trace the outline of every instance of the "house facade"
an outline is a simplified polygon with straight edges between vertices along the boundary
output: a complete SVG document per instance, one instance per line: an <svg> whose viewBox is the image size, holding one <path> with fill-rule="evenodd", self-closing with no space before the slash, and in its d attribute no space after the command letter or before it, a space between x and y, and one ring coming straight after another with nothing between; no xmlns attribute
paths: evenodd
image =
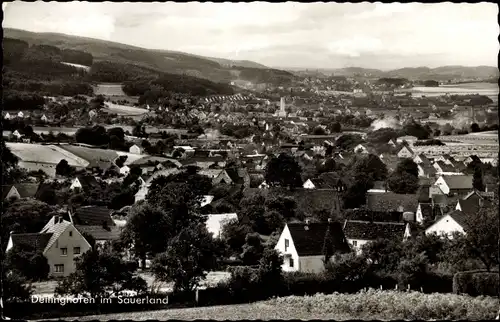
<svg viewBox="0 0 500 322"><path fill-rule="evenodd" d="M469 175L442 175L436 180L435 185L439 187L442 192L447 195L452 194L466 195L471 191L473 187L472 183L473 181L473 177Z"/></svg>
<svg viewBox="0 0 500 322"><path fill-rule="evenodd" d="M465 234L465 226L464 221L465 215L460 211L455 210L454 212L445 215L439 219L425 231L426 235L435 234L439 236L451 238L454 233L460 233Z"/></svg>
<svg viewBox="0 0 500 322"><path fill-rule="evenodd" d="M143 150L144 151L142 147L138 147L140 146L134 144L134 145L129 148L129 152L135 154L143 154Z"/></svg>
<svg viewBox="0 0 500 322"><path fill-rule="evenodd" d="M409 147L405 146L403 146L399 151L397 154L398 158L412 158L414 154L414 153Z"/></svg>
<svg viewBox="0 0 500 322"><path fill-rule="evenodd" d="M325 257L323 253L326 234L329 228L333 241L326 247L331 247L332 253L341 252L348 252L349 247L342 231L342 227L336 223L310 223L306 221L305 223L290 223L286 224L275 247L275 249L283 255L284 259L282 266L283 271L288 272L301 272L316 273L323 272L325 268L324 261Z"/></svg>
<svg viewBox="0 0 500 322"><path fill-rule="evenodd" d="M74 227L72 223L63 219L62 216L54 216L39 233L17 234L11 234L7 247L7 252L12 250L17 244L34 245L46 257L49 267L49 276L54 277L65 277L76 271L75 261L80 255L91 249L91 246L78 230Z"/></svg>

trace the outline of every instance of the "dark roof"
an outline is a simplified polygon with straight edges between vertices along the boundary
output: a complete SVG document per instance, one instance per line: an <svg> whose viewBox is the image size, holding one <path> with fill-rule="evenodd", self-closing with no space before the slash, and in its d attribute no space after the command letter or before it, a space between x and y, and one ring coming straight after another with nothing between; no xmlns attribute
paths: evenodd
<svg viewBox="0 0 500 322"><path fill-rule="evenodd" d="M443 195L440 194L436 194L432 196L432 200L434 204L439 204L446 205L448 197L447 196L443 194Z"/></svg>
<svg viewBox="0 0 500 322"><path fill-rule="evenodd" d="M328 223L307 223L309 224L303 223L291 223L287 224L289 230L292 237L295 248L299 256L312 256L323 255L323 253L325 238L328 228L330 228L330 232L333 240L333 252L348 252L349 247L345 239L341 224L336 222Z"/></svg>
<svg viewBox="0 0 500 322"><path fill-rule="evenodd" d="M420 186L417 192L418 198L418 202L423 203L428 203L430 200L430 186L426 185L424 186Z"/></svg>
<svg viewBox="0 0 500 322"><path fill-rule="evenodd" d="M45 248L53 234L51 233L23 233L19 234L11 234L13 246L25 246L38 252L44 252Z"/></svg>
<svg viewBox="0 0 500 322"><path fill-rule="evenodd" d="M448 214L451 217L465 230L468 229L469 225L468 224L468 219L467 214L464 213L464 212L457 210L454 211Z"/></svg>
<svg viewBox="0 0 500 322"><path fill-rule="evenodd" d="M404 236L406 225L405 223L374 222L362 221L356 221L346 220L344 227L344 233L347 239L352 239L371 240L375 240L380 238L387 239L400 238L401 240Z"/></svg>
<svg viewBox="0 0 500 322"><path fill-rule="evenodd" d="M424 220L428 218L434 219L433 213L433 205L430 203L419 203L420 207Z"/></svg>
<svg viewBox="0 0 500 322"><path fill-rule="evenodd" d="M437 163L444 173L445 172L456 172L456 169L451 165L449 165L445 163L442 161L437 161Z"/></svg>
<svg viewBox="0 0 500 322"><path fill-rule="evenodd" d="M447 184L450 189L462 189L460 190L467 189L472 189L473 187L472 183L473 181L473 176L469 175L450 175L448 176L444 175L443 178Z"/></svg>
<svg viewBox="0 0 500 322"><path fill-rule="evenodd" d="M94 187L98 187L99 185L99 184L94 176L90 175L79 175L77 177L84 190L88 189L92 189Z"/></svg>
<svg viewBox="0 0 500 322"><path fill-rule="evenodd" d="M345 218L349 220L363 221L386 222L402 222L403 218L403 213L395 211L393 212L387 212L371 211L366 209L360 208L362 209L349 209L344 212Z"/></svg>
<svg viewBox="0 0 500 322"><path fill-rule="evenodd" d="M470 199L464 200L463 199L458 201L462 210L463 213L470 215L474 215L479 211L480 207L479 201L474 199Z"/></svg>
<svg viewBox="0 0 500 322"><path fill-rule="evenodd" d="M109 226L108 228L105 228L101 225L75 225L75 228L82 233L86 233L92 236L96 240L114 240L119 239L120 235L120 228L116 226L113 221L113 226Z"/></svg>
<svg viewBox="0 0 500 322"><path fill-rule="evenodd" d="M411 212L415 212L417 208L418 204L418 194L398 194L390 192L384 193L367 193L367 209L374 211L384 211L389 212L393 211L404 212L410 211Z"/></svg>
<svg viewBox="0 0 500 322"><path fill-rule="evenodd" d="M247 169L231 167L233 168L226 168L225 170L228 175L235 184L244 184L245 180L244 182L245 177L247 174L246 170Z"/></svg>
<svg viewBox="0 0 500 322"><path fill-rule="evenodd" d="M75 225L96 226L102 226L104 222L110 227L115 225L115 224L111 217L111 210L105 207L95 206L87 206L78 208L72 216Z"/></svg>

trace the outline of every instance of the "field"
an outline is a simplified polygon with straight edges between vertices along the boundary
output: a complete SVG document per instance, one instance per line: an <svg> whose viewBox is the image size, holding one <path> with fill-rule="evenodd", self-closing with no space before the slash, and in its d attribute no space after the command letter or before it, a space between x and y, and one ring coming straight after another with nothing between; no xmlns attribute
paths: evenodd
<svg viewBox="0 0 500 322"><path fill-rule="evenodd" d="M494 319L498 311L498 299L490 297L473 297L450 294L426 294L415 292L378 291L371 290L354 294L340 294L307 296L303 297L292 296L248 304L181 309L174 309L154 311L87 316L77 318L81 321L100 320L165 320L169 319L186 320L206 319L217 320L238 320L245 319L252 320L291 319L351 320L355 319L364 320L414 320L487 320Z"/></svg>
<svg viewBox="0 0 500 322"><path fill-rule="evenodd" d="M149 112L147 111L149 110L125 105L114 104L110 102L105 102L106 107L105 110L107 110L112 113L115 113L120 116L141 116Z"/></svg>
<svg viewBox="0 0 500 322"><path fill-rule="evenodd" d="M62 159L66 159L70 166L85 167L89 164L86 160L80 158L65 150L53 145L44 145L20 143L7 142L6 145L12 152L15 155L22 161L27 162L34 162L54 164L58 164Z"/></svg>
<svg viewBox="0 0 500 322"><path fill-rule="evenodd" d="M95 95L114 96L126 96L126 95L122 90L122 85L120 84L98 84L98 85L94 87L94 91Z"/></svg>

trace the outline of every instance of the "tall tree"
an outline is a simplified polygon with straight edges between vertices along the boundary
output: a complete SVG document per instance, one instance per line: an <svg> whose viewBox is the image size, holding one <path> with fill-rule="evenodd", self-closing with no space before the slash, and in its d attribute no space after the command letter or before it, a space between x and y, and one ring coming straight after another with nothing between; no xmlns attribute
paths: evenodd
<svg viewBox="0 0 500 322"><path fill-rule="evenodd" d="M474 189L476 189L480 191L484 191L485 190L485 186L483 182L483 173L482 169L480 165L478 165L474 168L473 179L473 185Z"/></svg>
<svg viewBox="0 0 500 322"><path fill-rule="evenodd" d="M275 157L270 160L266 166L265 173L265 179L268 184L272 186L278 186L291 188L300 187L302 184L301 174L302 170L299 164L295 160L292 156L282 153L277 158Z"/></svg>

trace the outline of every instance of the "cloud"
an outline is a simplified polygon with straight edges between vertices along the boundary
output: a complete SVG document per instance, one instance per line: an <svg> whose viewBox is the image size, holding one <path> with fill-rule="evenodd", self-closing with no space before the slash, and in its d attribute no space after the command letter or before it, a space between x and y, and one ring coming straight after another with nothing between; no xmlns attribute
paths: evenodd
<svg viewBox="0 0 500 322"><path fill-rule="evenodd" d="M383 44L381 40L376 38L371 37L356 36L334 41L327 46L333 53L342 55L346 55L352 57L359 57L362 53L369 52L379 51L383 48Z"/></svg>
<svg viewBox="0 0 500 322"><path fill-rule="evenodd" d="M389 17L393 15L402 13L411 12L413 8L413 4L392 3L386 4L388 3L384 3L377 2L373 9L354 14L349 17L354 20L361 19L380 18Z"/></svg>

